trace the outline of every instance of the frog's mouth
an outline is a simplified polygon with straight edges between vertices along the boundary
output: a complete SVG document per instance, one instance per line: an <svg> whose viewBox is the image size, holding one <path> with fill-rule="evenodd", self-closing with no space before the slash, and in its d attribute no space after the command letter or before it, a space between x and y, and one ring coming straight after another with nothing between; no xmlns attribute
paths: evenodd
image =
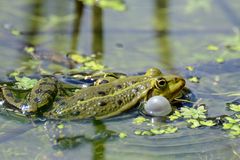
<svg viewBox="0 0 240 160"><path fill-rule="evenodd" d="M185 87L185 83L186 83L184 79L181 77L175 76L170 80L168 82L168 91L166 91L166 94L168 95L163 95L170 100L172 100L178 96L181 90Z"/></svg>

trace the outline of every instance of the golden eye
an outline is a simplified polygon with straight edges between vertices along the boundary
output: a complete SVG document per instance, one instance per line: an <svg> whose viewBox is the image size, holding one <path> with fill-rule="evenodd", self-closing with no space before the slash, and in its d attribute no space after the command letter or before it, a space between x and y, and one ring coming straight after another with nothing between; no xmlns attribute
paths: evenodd
<svg viewBox="0 0 240 160"><path fill-rule="evenodd" d="M167 85L167 81L163 78L158 78L156 82L156 87L158 88L162 88L166 86Z"/></svg>

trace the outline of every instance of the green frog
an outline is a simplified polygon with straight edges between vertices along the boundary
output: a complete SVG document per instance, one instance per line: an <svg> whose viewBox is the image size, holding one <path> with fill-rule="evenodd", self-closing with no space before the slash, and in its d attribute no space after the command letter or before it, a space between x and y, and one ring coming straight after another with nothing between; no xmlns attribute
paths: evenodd
<svg viewBox="0 0 240 160"><path fill-rule="evenodd" d="M38 82L26 96L25 100L16 99L12 92L6 87L2 87L2 94L6 101L24 114L31 114L40 113L45 117L51 119L76 120L89 118L102 119L118 115L127 110L133 107L142 100L146 101L153 96L160 95L165 97L170 101L174 99L185 86L185 82L183 78L175 75L163 75L159 69L155 68L151 68L143 75L129 76L115 79L107 77L98 80L94 86L87 87L74 92L72 96L60 96L59 81L54 77L46 77L39 80Z"/></svg>

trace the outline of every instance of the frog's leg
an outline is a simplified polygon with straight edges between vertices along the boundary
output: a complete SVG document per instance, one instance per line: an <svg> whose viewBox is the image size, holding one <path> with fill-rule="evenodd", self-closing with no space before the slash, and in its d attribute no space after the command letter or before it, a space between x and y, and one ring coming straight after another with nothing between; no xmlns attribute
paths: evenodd
<svg viewBox="0 0 240 160"><path fill-rule="evenodd" d="M16 107L17 109L21 109L20 106L21 106L22 100L25 96L26 98L26 94L30 91L20 91L23 93L19 93L19 95L17 93L17 91L13 91L13 90L6 86L2 87L1 89L3 97L4 98L6 103L10 104L12 107ZM20 96L22 97L18 96L21 94L22 94L24 94Z"/></svg>
<svg viewBox="0 0 240 160"><path fill-rule="evenodd" d="M34 86L29 94L26 99L24 103L22 103L20 107L23 113L34 113L38 111L40 110L38 109L42 109L51 105L55 98L58 92L58 82L56 78L54 77L46 77L41 79L40 79L35 86Z"/></svg>

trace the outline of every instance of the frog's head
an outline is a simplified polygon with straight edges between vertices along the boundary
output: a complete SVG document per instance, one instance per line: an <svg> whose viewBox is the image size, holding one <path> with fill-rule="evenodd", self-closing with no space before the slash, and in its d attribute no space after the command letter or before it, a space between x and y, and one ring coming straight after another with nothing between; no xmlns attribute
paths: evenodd
<svg viewBox="0 0 240 160"><path fill-rule="evenodd" d="M183 89L185 85L185 81L182 77L174 75L162 75L164 76L159 76L153 79L152 84L153 89L148 96L149 97L160 95L165 97L170 101L177 97L182 89Z"/></svg>

